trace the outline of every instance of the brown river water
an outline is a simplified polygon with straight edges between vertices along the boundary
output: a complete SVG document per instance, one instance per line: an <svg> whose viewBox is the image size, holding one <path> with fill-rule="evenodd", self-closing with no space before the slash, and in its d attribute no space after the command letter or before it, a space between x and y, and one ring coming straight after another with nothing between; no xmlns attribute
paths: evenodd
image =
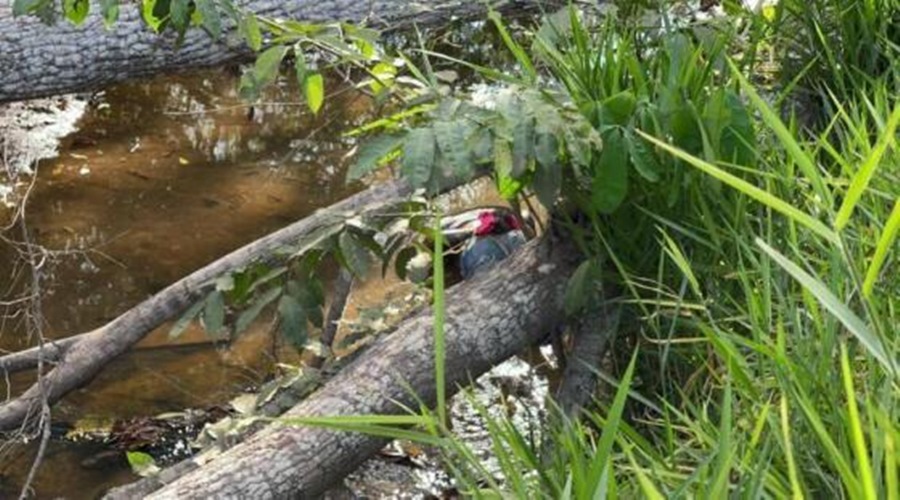
<svg viewBox="0 0 900 500"><path fill-rule="evenodd" d="M50 261L42 295L46 337L59 338L99 327L172 282L232 250L349 195L361 186L347 186L343 177L352 143L341 134L364 120L371 102L351 89L336 90L319 116L312 116L300 102L296 87L288 82L268 91L260 105L250 107L236 95L237 77L230 70L217 70L114 86L93 98L75 133L64 139L58 158L42 161L26 214L37 244L63 252ZM193 327L175 342L169 340L167 324L104 370L89 386L72 394L54 408L53 421L105 424L116 418L147 416L222 403L246 388L258 385L282 359L274 352L269 321L259 321L230 346L212 345L198 327ZM87 466L98 445L81 445L53 440L35 484L38 498L93 498L112 485L135 480L124 461L97 469ZM31 444L11 447L0 458L0 499L17 494L37 449ZM29 275L8 247L0 243L0 294L14 292ZM7 353L26 346L24 325L17 317L0 321L0 349ZM24 373L11 380L13 393L33 382L34 373Z"/></svg>

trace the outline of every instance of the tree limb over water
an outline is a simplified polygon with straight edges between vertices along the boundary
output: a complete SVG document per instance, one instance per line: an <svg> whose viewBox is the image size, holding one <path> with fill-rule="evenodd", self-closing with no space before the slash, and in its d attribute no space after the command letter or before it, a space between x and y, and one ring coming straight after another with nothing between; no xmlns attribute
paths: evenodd
<svg viewBox="0 0 900 500"><path fill-rule="evenodd" d="M578 254L572 247L543 239L531 242L493 269L448 290L446 306L446 370L448 394L545 336L563 317L562 299L568 278L578 261ZM385 439L360 434L309 427L273 425L199 467L179 466L184 475L147 498L316 498L384 445ZM417 409L416 395L427 404L435 403L435 374L433 352L433 311L427 309L401 323L393 333L383 338L341 371L320 390L290 410L284 417L330 416L404 413L398 404Z"/></svg>
<svg viewBox="0 0 900 500"><path fill-rule="evenodd" d="M239 41L233 24L225 24L221 38L214 40L200 29L190 29L179 47L174 36L161 36L152 32L141 19L139 3L122 2L119 20L107 31L98 12L96 2L92 2L92 13L82 26L74 26L63 20L50 27L33 17L13 17L11 7L0 5L0 103L94 89L116 82L167 72L217 66L251 57L251 51ZM238 6L264 16L310 22L344 21L367 24L375 28L396 29L413 24L434 25L454 18L484 15L485 3L472 1L424 0L410 2L405 0L365 1L313 0L235 0ZM494 3L498 9L514 11L549 3L536 0L507 0Z"/></svg>
<svg viewBox="0 0 900 500"><path fill-rule="evenodd" d="M398 200L413 192L405 180L378 185L355 195L245 246L178 281L123 314L108 324L93 331L52 343L42 359L58 362L55 368L45 375L44 384L45 394L52 405L69 392L86 384L113 359L127 350L155 328L178 315L206 292L214 279L257 260L265 258L277 249L293 242L323 225L344 219L360 211ZM30 417L40 404L40 389L36 383L20 396L0 405L0 430L11 430ZM21 370L36 366L41 352L36 348L0 357L0 372Z"/></svg>

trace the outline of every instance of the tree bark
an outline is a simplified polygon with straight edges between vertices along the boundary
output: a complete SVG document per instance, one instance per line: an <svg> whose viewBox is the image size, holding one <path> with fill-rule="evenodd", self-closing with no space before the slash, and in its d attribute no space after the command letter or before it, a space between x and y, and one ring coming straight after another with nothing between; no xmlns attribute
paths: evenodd
<svg viewBox="0 0 900 500"><path fill-rule="evenodd" d="M448 290L446 306L446 370L448 394L544 336L563 316L561 300L569 275L577 262L577 253L567 245L550 246L546 241L533 241L492 270ZM356 433L338 432L321 428L279 425L275 424L195 469L181 466L186 474L147 498L315 498L381 448L386 440ZM432 325L434 313L429 309L410 318L345 368L320 390L289 411L284 417L380 414L403 413L400 405L417 408L416 395L429 405L435 402L435 384Z"/></svg>
<svg viewBox="0 0 900 500"><path fill-rule="evenodd" d="M224 23L222 38L214 40L200 29L190 29L180 47L173 36L160 36L152 32L141 20L139 3L122 1L120 19L108 30L104 27L96 0L92 2L92 11L85 23L77 27L61 20L51 27L32 17L13 18L10 2L0 8L0 96L0 103L92 89L120 81L166 72L215 66L247 58L252 54L238 38L233 23ZM439 0L420 0L414 3L403 0L352 1L340 0L236 0L238 7L269 17L289 18L309 22L347 21L355 23L366 22L376 28L395 28L412 23L429 24L456 17L483 14L486 8L482 2ZM506 0L498 3L497 7L511 10L537 6L539 0Z"/></svg>
<svg viewBox="0 0 900 500"><path fill-rule="evenodd" d="M249 263L267 257L276 249L293 241L323 225L340 221L363 209L398 200L413 191L405 181L395 181L373 187L239 249L171 285L99 329L56 343L67 347L50 349L44 355L37 347L0 358L0 370L35 366L40 355L44 360L58 361L57 367L45 375L44 388L46 396L52 405L70 391L87 384L107 363L125 351L155 328L177 315L205 292L212 280ZM41 390L36 383L20 396L0 405L0 430L11 430L25 421L40 404Z"/></svg>

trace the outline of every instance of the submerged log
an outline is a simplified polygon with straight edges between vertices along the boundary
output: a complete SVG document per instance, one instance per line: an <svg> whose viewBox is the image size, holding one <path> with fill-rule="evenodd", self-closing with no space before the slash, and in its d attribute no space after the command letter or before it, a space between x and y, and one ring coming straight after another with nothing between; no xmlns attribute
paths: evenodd
<svg viewBox="0 0 900 500"><path fill-rule="evenodd" d="M577 262L576 252L567 245L550 246L547 241L533 241L489 271L448 290L446 306L446 369L448 394L545 336L563 317L562 299L569 274ZM199 467L179 466L184 475L147 498L316 498L385 445L384 439L361 434L306 427L275 424ZM378 342L344 369L320 390L289 411L284 417L404 413L400 405L418 408L417 396L428 405L436 399L433 351L433 312L429 308L403 322L393 333Z"/></svg>
<svg viewBox="0 0 900 500"><path fill-rule="evenodd" d="M53 404L69 392L86 384L113 359L124 352L155 328L176 316L204 294L215 278L270 255L273 251L294 241L322 226L340 221L362 210L401 199L413 191L405 181L395 181L375 186L264 237L237 250L180 280L126 312L105 326L84 334L50 344L51 348L44 351L34 348L0 358L0 372L25 369L36 366L40 356L46 361L57 361L56 367L44 376L42 384L35 384L21 395L0 405L0 430L10 430L19 426L39 407L42 394Z"/></svg>
<svg viewBox="0 0 900 500"><path fill-rule="evenodd" d="M0 100L6 102L87 90L130 79L166 72L216 66L248 58L253 54L238 40L233 24L225 22L221 39L215 40L199 29L189 30L182 44L178 45L174 36L160 36L152 32L141 19L139 2L122 2L119 20L108 30L104 27L96 1L92 1L92 12L82 26L76 27L63 20L50 27L33 17L13 17L10 5L0 7ZM462 16L484 15L485 5L481 2L465 2L442 0L422 0L412 3L405 0L366 1L310 0L237 0L237 6L267 17L293 19L309 22L347 21L355 23L366 22L376 28L398 28L411 23L432 24ZM497 7L513 11L548 3L535 0L517 0L496 3Z"/></svg>

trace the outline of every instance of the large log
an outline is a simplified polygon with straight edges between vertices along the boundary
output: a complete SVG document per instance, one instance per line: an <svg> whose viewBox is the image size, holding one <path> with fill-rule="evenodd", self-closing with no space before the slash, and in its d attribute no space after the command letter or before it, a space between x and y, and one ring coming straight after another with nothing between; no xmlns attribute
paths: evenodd
<svg viewBox="0 0 900 500"><path fill-rule="evenodd" d="M182 45L177 46L174 36L159 36L148 29L140 18L139 3L122 1L120 18L110 30L105 28L98 12L97 1L92 0L92 12L84 23L77 27L62 21L50 27L33 17L13 17L9 2L0 8L0 103L98 88L112 83L163 72L214 66L247 58L251 52L236 38L234 26L226 22L222 37L216 41L199 29L189 30ZM238 6L264 16L287 18L311 22L346 21L357 23L365 21L378 28L396 28L410 23L429 24L457 17L485 13L485 2L441 0L421 0L414 2L403 0L353 1L341 0L236 0ZM494 1L497 7L512 10L535 6L539 0Z"/></svg>
<svg viewBox="0 0 900 500"><path fill-rule="evenodd" d="M39 406L42 393L53 404L67 393L88 383L110 361L128 349L155 328L176 316L205 293L209 285L215 278L270 255L273 251L294 241L325 224L334 223L367 208L394 201L410 194L412 190L406 181L395 181L375 186L245 246L178 281L131 309L103 327L67 340L56 342L44 353L35 348L5 356L0 363L0 370L35 366L39 356L44 356L45 361L58 361L56 367L46 375L41 388L37 383L18 397L0 405L0 430L8 430L18 427Z"/></svg>
<svg viewBox="0 0 900 500"><path fill-rule="evenodd" d="M564 317L561 300L570 273L578 257L570 246L533 241L492 270L448 290L446 313L446 369L448 394L494 366L540 339ZM274 425L198 468L184 467L186 474L147 498L163 499L208 498L316 498L384 445L384 440L365 435L310 427ZM435 402L435 379L433 353L433 314L430 308L409 319L345 368L320 390L288 412L284 417L378 414L397 414L403 411L398 404L416 408L418 404L410 390L428 404Z"/></svg>

